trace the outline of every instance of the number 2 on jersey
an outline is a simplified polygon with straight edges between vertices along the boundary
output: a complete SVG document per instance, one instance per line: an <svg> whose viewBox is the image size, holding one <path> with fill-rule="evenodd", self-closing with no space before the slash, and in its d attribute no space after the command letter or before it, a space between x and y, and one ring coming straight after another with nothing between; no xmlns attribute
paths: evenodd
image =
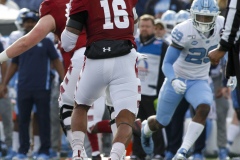
<svg viewBox="0 0 240 160"><path fill-rule="evenodd" d="M210 61L208 57L207 56L209 51L210 51L216 48L217 46L218 45L212 46L207 50L204 48L190 48L189 51L190 52L194 54L188 54L185 59L185 61L196 64L202 64L202 62L207 63Z"/></svg>
<svg viewBox="0 0 240 160"><path fill-rule="evenodd" d="M108 0L101 0L100 2L102 7L104 11L105 20L105 24L103 24L103 29L113 29L114 27L113 22L111 22L111 17L110 10L112 8L114 16L114 23L117 28L128 28L129 26L128 12L124 9L126 9L126 4L124 0L113 0L112 3L111 8L109 6ZM123 21L120 21L120 17L123 17ZM118 6L120 6L121 9L120 10Z"/></svg>

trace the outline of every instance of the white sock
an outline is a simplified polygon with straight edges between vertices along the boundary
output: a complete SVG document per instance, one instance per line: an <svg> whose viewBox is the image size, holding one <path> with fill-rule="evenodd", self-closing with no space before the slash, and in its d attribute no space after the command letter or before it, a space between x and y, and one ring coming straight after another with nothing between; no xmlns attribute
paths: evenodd
<svg viewBox="0 0 240 160"><path fill-rule="evenodd" d="M145 120L142 122L145 123L144 130L144 134L147 136L151 136L153 132L154 131L151 131L149 127L148 122L149 121ZM144 122L145 121L147 122Z"/></svg>
<svg viewBox="0 0 240 160"><path fill-rule="evenodd" d="M120 160L125 152L125 145L124 144L119 142L115 142L112 146L112 151L111 149L110 156L111 160Z"/></svg>
<svg viewBox="0 0 240 160"><path fill-rule="evenodd" d="M18 152L19 146L20 145L19 142L19 133L15 131L13 131L12 140L12 150L16 152Z"/></svg>
<svg viewBox="0 0 240 160"><path fill-rule="evenodd" d="M39 135L34 135L34 141L33 152L38 152L40 148L41 144Z"/></svg>
<svg viewBox="0 0 240 160"><path fill-rule="evenodd" d="M73 132L72 133L72 145L73 153L73 157L77 157L81 156L79 154L79 150L82 151L83 151L84 147L84 143L85 133L81 131L75 131Z"/></svg>
<svg viewBox="0 0 240 160"><path fill-rule="evenodd" d="M180 148L183 148L187 150L188 151L192 146L195 142L202 132L204 128L204 124L203 126L202 124L191 121L188 126L186 134L184 137L183 143L182 144Z"/></svg>
<svg viewBox="0 0 240 160"><path fill-rule="evenodd" d="M227 146L228 150L230 148L237 135L238 135L240 131L240 127L239 126L234 124L230 124L228 127L227 132L227 142L228 140Z"/></svg>

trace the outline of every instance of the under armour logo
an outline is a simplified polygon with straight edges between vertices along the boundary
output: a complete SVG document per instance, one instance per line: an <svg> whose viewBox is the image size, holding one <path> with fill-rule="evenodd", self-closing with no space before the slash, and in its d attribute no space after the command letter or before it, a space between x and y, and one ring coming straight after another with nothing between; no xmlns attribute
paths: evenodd
<svg viewBox="0 0 240 160"><path fill-rule="evenodd" d="M105 48L104 46L103 51L103 52L107 52L106 51L110 52L111 51L111 47Z"/></svg>

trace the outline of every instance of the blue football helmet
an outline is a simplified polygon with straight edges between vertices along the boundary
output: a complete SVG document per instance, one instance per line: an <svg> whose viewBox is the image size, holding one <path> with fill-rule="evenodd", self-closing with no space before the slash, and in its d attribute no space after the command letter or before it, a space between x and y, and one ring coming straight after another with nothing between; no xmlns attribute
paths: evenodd
<svg viewBox="0 0 240 160"><path fill-rule="evenodd" d="M190 13L188 11L184 10L180 10L176 15L176 24L178 24L190 18Z"/></svg>
<svg viewBox="0 0 240 160"><path fill-rule="evenodd" d="M167 10L167 11L163 13L161 19L164 24L165 24L167 32L168 32L170 33L176 24L176 12L172 10Z"/></svg>
<svg viewBox="0 0 240 160"><path fill-rule="evenodd" d="M22 26L23 20L22 21L22 16L25 12L29 12L30 10L26 8L21 8L23 9L19 10L19 13L15 21L15 24L18 30L23 30Z"/></svg>
<svg viewBox="0 0 240 160"><path fill-rule="evenodd" d="M15 24L18 29L19 30L23 30L22 26L23 22L27 19L32 19L37 22L39 20L39 16L38 12L30 10L26 8L22 8L19 12L18 16L15 21Z"/></svg>
<svg viewBox="0 0 240 160"><path fill-rule="evenodd" d="M217 17L220 13L218 5L216 1L214 0L194 0L191 6L190 10L190 14L193 21L193 24L196 29L201 32L207 32L213 29L215 25L215 21Z"/></svg>

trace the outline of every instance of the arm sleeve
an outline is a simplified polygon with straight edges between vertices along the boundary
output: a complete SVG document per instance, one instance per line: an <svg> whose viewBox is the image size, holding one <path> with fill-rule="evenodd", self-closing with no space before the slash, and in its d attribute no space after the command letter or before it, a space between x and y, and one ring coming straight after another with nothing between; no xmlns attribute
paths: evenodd
<svg viewBox="0 0 240 160"><path fill-rule="evenodd" d="M239 38L240 33L239 29L240 25L240 1L238 0L229 0L226 14L225 18L224 27L222 35L220 42L220 49L226 51L227 51L232 48L234 44Z"/></svg>
<svg viewBox="0 0 240 160"><path fill-rule="evenodd" d="M173 65L175 61L176 61L179 56L181 52L181 50L176 48L172 46L169 46L166 53L163 63L162 70L165 76L171 81L175 78L176 78L175 75L173 68Z"/></svg>

